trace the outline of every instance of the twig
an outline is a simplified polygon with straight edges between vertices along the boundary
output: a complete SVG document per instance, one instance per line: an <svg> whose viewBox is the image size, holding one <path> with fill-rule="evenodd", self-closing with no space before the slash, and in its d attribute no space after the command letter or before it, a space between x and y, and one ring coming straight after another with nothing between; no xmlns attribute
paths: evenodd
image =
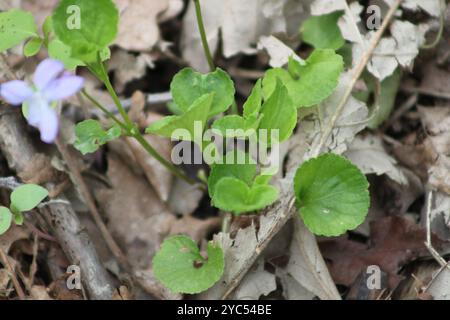
<svg viewBox="0 0 450 320"><path fill-rule="evenodd" d="M5 266L9 273L15 289L18 296L20 300L22 300L26 299L25 293L24 292L16 276L15 272L10 263L8 258L2 249L0 247L0 257L4 266Z"/></svg>
<svg viewBox="0 0 450 320"><path fill-rule="evenodd" d="M100 231L108 247L124 268L129 270L129 264L124 254L111 235L105 224L103 222L94 200L80 172L76 163L71 156L66 144L65 146L58 138L56 142L57 147L67 166L71 174L70 175L73 181L87 205L92 217Z"/></svg>
<svg viewBox="0 0 450 320"><path fill-rule="evenodd" d="M447 264L447 263L434 248L432 245L431 234L431 212L433 195L433 191L429 190L427 194L426 205L427 203L426 212L426 238L425 245L428 250L433 257L439 264L442 268L446 266L450 271L450 267Z"/></svg>
<svg viewBox="0 0 450 320"><path fill-rule="evenodd" d="M221 296L225 300L236 288L262 252L267 246L273 238L292 217L295 200L295 196L291 187L280 198L277 204L270 210L268 214L275 214L274 220L270 228L259 241L257 246L251 256L246 258L246 262L240 269L236 271L231 281L227 285L226 292ZM354 86L362 73L372 54L381 38L383 33L386 29L394 15L402 0L396 0L389 10L385 19L381 27L373 37L368 50L363 56L357 67L354 71L352 79L331 120L322 135L320 142L312 152L312 157L318 156L326 142L343 110L350 96ZM294 172L289 172L287 178L290 184L292 184L290 177Z"/></svg>
<svg viewBox="0 0 450 320"><path fill-rule="evenodd" d="M354 69L352 78L345 92L343 97L337 107L335 112L332 117L329 123L324 129L319 143L315 149L311 153L312 157L317 157L320 153L329 137L337 121L341 115L351 95L354 86L359 78L362 74L366 66L378 44L382 36L389 24L391 20L394 16L402 0L396 0L389 10L380 28L371 39L369 47L362 57L356 68Z"/></svg>
<svg viewBox="0 0 450 320"><path fill-rule="evenodd" d="M440 23L437 35L433 42L429 44L425 44L420 47L423 49L432 49L437 46L442 37L444 29L445 21L445 0L440 0L439 2L440 8L440 12L439 23Z"/></svg>

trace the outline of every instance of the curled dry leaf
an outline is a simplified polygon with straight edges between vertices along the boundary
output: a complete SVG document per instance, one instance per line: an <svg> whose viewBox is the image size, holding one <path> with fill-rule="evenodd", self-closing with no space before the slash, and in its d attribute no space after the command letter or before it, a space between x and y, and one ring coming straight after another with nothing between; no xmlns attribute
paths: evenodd
<svg viewBox="0 0 450 320"><path fill-rule="evenodd" d="M262 49L266 50L270 58L269 65L274 68L278 67L282 67L288 63L290 57L298 58L294 51L280 40L273 36L262 36L258 43L258 49Z"/></svg>
<svg viewBox="0 0 450 320"><path fill-rule="evenodd" d="M418 56L420 46L425 42L425 34L428 30L428 25L425 24L415 25L407 21L401 21L397 20L392 23L390 29L392 37L386 37L381 40L367 66L368 71L381 81L393 74L398 65L411 69L413 66L414 59ZM356 43L353 47L353 65L358 64L374 33L370 32L365 35L362 43Z"/></svg>

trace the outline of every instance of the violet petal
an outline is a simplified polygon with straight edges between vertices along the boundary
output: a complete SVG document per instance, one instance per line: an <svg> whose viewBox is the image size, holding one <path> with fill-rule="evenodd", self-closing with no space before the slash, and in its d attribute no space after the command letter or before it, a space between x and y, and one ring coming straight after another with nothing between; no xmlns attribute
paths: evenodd
<svg viewBox="0 0 450 320"><path fill-rule="evenodd" d="M34 83L39 90L43 90L64 71L64 66L62 62L56 60L50 59L46 59L41 62L36 69L34 76Z"/></svg>
<svg viewBox="0 0 450 320"><path fill-rule="evenodd" d="M19 105L32 96L33 92L31 88L24 81L16 80L12 80L14 81L7 82L0 85L0 96L7 102L13 105Z"/></svg>
<svg viewBox="0 0 450 320"><path fill-rule="evenodd" d="M43 91L43 95L50 101L54 101L67 98L73 95L78 92L82 88L84 84L84 80L82 77L71 75L67 75L52 81Z"/></svg>

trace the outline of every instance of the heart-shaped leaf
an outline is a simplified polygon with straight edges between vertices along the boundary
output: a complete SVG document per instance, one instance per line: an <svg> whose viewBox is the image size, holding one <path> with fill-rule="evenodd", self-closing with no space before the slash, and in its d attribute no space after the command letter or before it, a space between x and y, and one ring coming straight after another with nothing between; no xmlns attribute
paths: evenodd
<svg viewBox="0 0 450 320"><path fill-rule="evenodd" d="M315 50L303 64L295 59L289 59L289 68L290 72L281 68L275 68L267 71L263 81L263 91L266 98L271 96L277 87L277 79L280 79L286 87L293 102L296 107L307 107L315 105L319 103L331 95L338 83L338 80L344 66L342 57L329 49L323 50Z"/></svg>
<svg viewBox="0 0 450 320"><path fill-rule="evenodd" d="M38 37L33 37L28 41L24 47L23 52L25 57L31 57L39 53L40 50L43 44L43 39L42 39Z"/></svg>
<svg viewBox="0 0 450 320"><path fill-rule="evenodd" d="M0 235L1 235L8 231L11 225L12 221L12 216L13 216L9 209L3 206L1 206L0 209Z"/></svg>
<svg viewBox="0 0 450 320"><path fill-rule="evenodd" d="M0 13L0 52L3 52L19 44L23 41L31 37L38 37L37 27L34 18L32 14L21 10L14 9L9 11Z"/></svg>
<svg viewBox="0 0 450 320"><path fill-rule="evenodd" d="M52 17L54 30L59 40L71 48L71 55L87 63L96 62L98 53L111 44L115 38L118 31L119 13L117 8L113 1L109 0L62 0L55 10Z"/></svg>
<svg viewBox="0 0 450 320"><path fill-rule="evenodd" d="M209 118L227 110L233 104L235 91L233 82L227 73L220 69L218 69L212 73L204 74L199 73L190 68L185 68L178 73L173 79L171 85L171 91L174 101L179 109L186 113L188 110L197 99L206 94L214 93L214 99L209 114Z"/></svg>
<svg viewBox="0 0 450 320"><path fill-rule="evenodd" d="M278 197L278 190L274 187L270 185L253 184L250 188L244 181L231 177L226 177L219 180L216 184L213 199L214 206L222 210L231 212L238 214L247 213L261 209L275 202Z"/></svg>
<svg viewBox="0 0 450 320"><path fill-rule="evenodd" d="M368 212L370 201L368 189L369 184L366 178L357 167L348 160L340 156L333 154L325 154L305 162L297 171L294 180L294 186L299 212L304 221L306 226L314 233L318 235L331 236L337 236L342 234L349 230L353 230L363 222Z"/></svg>
<svg viewBox="0 0 450 320"><path fill-rule="evenodd" d="M214 97L214 93L206 94L197 99L189 109L183 114L179 116L169 116L150 125L146 130L147 133L156 134L171 138L188 141L194 141L196 137L196 133L200 133L200 139L207 121L208 113L212 105Z"/></svg>
<svg viewBox="0 0 450 320"><path fill-rule="evenodd" d="M207 253L207 258L204 258L200 253L197 245L193 240L186 236L178 235L165 240L161 246L161 248L153 258L153 270L156 278L163 283L166 287L175 292L191 294L199 293L206 290L214 285L222 276L224 269L224 256L221 247L213 242L208 242Z"/></svg>
<svg viewBox="0 0 450 320"><path fill-rule="evenodd" d="M33 209L44 199L48 196L48 191L44 188L38 185L32 184L26 184L21 186L20 186L14 190L11 194L11 209L15 212L22 212L29 211Z"/></svg>

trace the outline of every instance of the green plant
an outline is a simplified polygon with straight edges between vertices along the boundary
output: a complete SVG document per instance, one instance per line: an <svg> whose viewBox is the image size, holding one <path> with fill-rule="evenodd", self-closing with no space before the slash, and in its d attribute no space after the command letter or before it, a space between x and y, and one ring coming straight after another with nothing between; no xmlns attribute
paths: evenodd
<svg viewBox="0 0 450 320"><path fill-rule="evenodd" d="M16 188L11 194L10 199L11 203L9 208L2 206L0 208L0 235L5 233L10 227L13 220L16 225L22 225L24 220L23 213L29 211L33 209L44 199L48 196L48 191L44 188L34 184L26 184Z"/></svg>
<svg viewBox="0 0 450 320"><path fill-rule="evenodd" d="M316 47L306 60L291 56L287 68L271 68L256 83L239 113L235 99L234 83L226 71L215 67L206 39L199 0L195 0L199 29L210 69L210 73L202 74L188 68L182 70L172 79L171 88L173 99L171 107L176 113L150 125L144 132L166 137L195 142L205 158L209 157L210 173L206 183L213 207L236 215L255 214L278 200L279 190L270 183L275 171L265 169L264 159L253 159L252 152L235 150L225 153L205 135L211 130L222 140L233 138L249 143L257 140L259 149L269 153L276 152L277 145L292 136L303 108L313 108L331 95L336 88L344 66L342 57L333 51L343 45L343 39L336 36L320 43L315 32L316 26L327 26L337 35L336 23L340 14L311 18L303 28L303 38ZM39 36L33 17L28 13L16 10L0 14L0 52L27 40L24 50L25 56L34 56L44 46L51 57L61 61L67 70L74 70L78 67L86 67L103 83L117 107L118 115L110 111L83 89L82 94L105 114L112 121L104 126L97 120L89 119L78 123L75 130L76 138L74 145L82 154L94 152L109 141L123 136L134 137L145 150L178 177L190 183L196 183L177 167L157 153L143 136L138 127L129 117L110 81L105 63L110 57L109 47L117 35L119 19L118 11L112 0L62 0L42 27L43 37ZM369 202L367 181L361 172L347 160L337 155L325 154L305 162L298 170L294 180L296 197L300 215L311 232L322 235L339 235L359 225L367 214ZM224 268L223 251L217 243L209 242L206 257L202 255L194 241L184 236L175 236L165 241L153 260L154 275L171 290L184 293L198 293L209 288L221 278ZM18 225L23 218L21 212L30 210L47 196L46 190L36 186L25 186L33 196L27 199L19 195L24 191L16 190L11 197L11 208L0 207L0 234L8 229L13 217ZM83 14L82 24L77 24L77 10L68 15L67 7L78 7ZM262 132L267 133L265 141Z"/></svg>

